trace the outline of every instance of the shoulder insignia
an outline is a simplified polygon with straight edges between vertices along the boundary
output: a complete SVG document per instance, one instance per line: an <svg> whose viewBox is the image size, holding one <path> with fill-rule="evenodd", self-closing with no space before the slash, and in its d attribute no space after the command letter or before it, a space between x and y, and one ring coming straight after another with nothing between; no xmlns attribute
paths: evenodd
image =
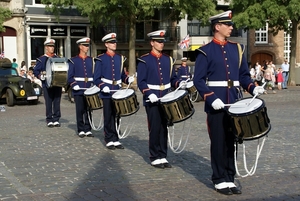
<svg viewBox="0 0 300 201"><path fill-rule="evenodd" d="M140 57L148 56L150 54L148 53L145 54Z"/></svg>
<svg viewBox="0 0 300 201"><path fill-rule="evenodd" d="M100 54L96 57L98 57L104 55L104 53Z"/></svg>
<svg viewBox="0 0 300 201"><path fill-rule="evenodd" d="M102 61L100 58L96 57L95 56L94 61L99 60L97 61Z"/></svg>
<svg viewBox="0 0 300 201"><path fill-rule="evenodd" d="M37 61L42 62L40 58L37 58Z"/></svg>
<svg viewBox="0 0 300 201"><path fill-rule="evenodd" d="M201 49L199 48L195 50L199 51L197 52L204 54L206 56L208 55Z"/></svg>
<svg viewBox="0 0 300 201"><path fill-rule="evenodd" d="M71 57L70 59L68 59L70 62L74 64L73 60L72 59Z"/></svg>
<svg viewBox="0 0 300 201"><path fill-rule="evenodd" d="M140 58L138 58L136 59L140 62L147 63L145 61Z"/></svg>

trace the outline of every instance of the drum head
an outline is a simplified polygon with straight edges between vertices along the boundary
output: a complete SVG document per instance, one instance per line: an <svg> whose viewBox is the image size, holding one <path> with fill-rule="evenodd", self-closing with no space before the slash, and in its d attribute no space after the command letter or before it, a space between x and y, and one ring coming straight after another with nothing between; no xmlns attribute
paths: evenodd
<svg viewBox="0 0 300 201"><path fill-rule="evenodd" d="M121 99L131 96L133 93L134 95L134 90L132 89L121 89L119 90L112 95L112 98L115 99Z"/></svg>
<svg viewBox="0 0 300 201"><path fill-rule="evenodd" d="M46 64L46 75L45 79L46 85L47 87L51 87L52 85L52 63L50 58L48 58Z"/></svg>
<svg viewBox="0 0 300 201"><path fill-rule="evenodd" d="M229 107L228 112L232 113L233 114L244 114L255 111L260 108L263 104L263 101L260 99L255 98L249 105L249 102L253 99L251 98L246 98L239 101L238 101Z"/></svg>
<svg viewBox="0 0 300 201"><path fill-rule="evenodd" d="M100 92L100 88L98 88L95 84L93 87L89 88L84 91L84 95L92 95L96 94Z"/></svg>
<svg viewBox="0 0 300 201"><path fill-rule="evenodd" d="M193 86L194 85L193 81L189 81L188 83L187 81L187 88L189 88Z"/></svg>
<svg viewBox="0 0 300 201"><path fill-rule="evenodd" d="M186 93L188 93L184 90L176 90L178 91L173 91L167 94L160 99L160 100L163 104L165 102L169 102L177 99L182 96Z"/></svg>

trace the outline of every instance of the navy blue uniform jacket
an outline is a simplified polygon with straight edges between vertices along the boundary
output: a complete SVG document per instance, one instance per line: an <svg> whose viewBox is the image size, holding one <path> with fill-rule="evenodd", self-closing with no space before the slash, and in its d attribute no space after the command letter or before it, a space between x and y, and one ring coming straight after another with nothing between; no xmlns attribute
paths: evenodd
<svg viewBox="0 0 300 201"><path fill-rule="evenodd" d="M196 59L195 66L195 70L193 82L205 102L205 112L211 112L216 111L211 107L212 102L219 98L226 104L228 104L236 102L238 98L238 91L236 87L211 87L207 86L206 81L239 81L242 88L246 90L252 94L255 87L251 79L247 62L243 54L245 48L241 45L239 50L237 43L229 41L223 42L213 39L211 42L203 46L196 50L198 54Z"/></svg>
<svg viewBox="0 0 300 201"><path fill-rule="evenodd" d="M138 86L140 90L143 94L143 104L145 105L150 104L145 100L148 100L148 96L153 93L159 98L165 95L169 92L171 88L162 90L149 89L148 84L155 85L165 85L170 84L172 87L177 88L180 81L181 81L177 76L173 67L174 62L173 58L166 54L162 54L158 57L150 52L142 56L138 59L137 76L137 80Z"/></svg>

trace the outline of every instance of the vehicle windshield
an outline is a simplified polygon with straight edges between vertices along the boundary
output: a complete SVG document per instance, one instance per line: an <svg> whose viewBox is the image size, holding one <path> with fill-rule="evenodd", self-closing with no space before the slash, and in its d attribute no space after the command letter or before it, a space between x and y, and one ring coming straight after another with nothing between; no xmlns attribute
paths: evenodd
<svg viewBox="0 0 300 201"><path fill-rule="evenodd" d="M0 75L4 76L5 75L18 75L17 70L13 68L0 68Z"/></svg>

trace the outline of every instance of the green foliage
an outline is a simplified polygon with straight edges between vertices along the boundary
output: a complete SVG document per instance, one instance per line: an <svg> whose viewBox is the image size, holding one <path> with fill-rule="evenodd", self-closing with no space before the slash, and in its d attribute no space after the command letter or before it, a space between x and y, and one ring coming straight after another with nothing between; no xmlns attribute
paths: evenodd
<svg viewBox="0 0 300 201"><path fill-rule="evenodd" d="M178 21L187 14L189 19L195 18L201 20L205 25L208 21L208 17L216 13L215 6L216 2L211 0L192 0L194 1L186 0L108 0L92 0L88 1L84 0L42 0L42 3L46 5L47 10L58 17L69 9L71 5L75 6L82 16L86 16L89 18L92 25L96 25L100 23L105 24L112 19L118 19L115 21L128 21L132 22L149 21L158 20L153 18L157 11L162 11L167 18L162 20L176 20Z"/></svg>
<svg viewBox="0 0 300 201"><path fill-rule="evenodd" d="M4 22L11 17L11 11L8 9L1 7L0 8L0 32L6 31L5 30L5 29L3 25Z"/></svg>
<svg viewBox="0 0 300 201"><path fill-rule="evenodd" d="M277 34L281 30L290 31L289 27L288 20L291 20L300 23L300 0L246 0L248 1L242 0L232 0L230 7L234 11L233 16L233 20L238 28L253 29L257 29L261 28L265 26L267 19L269 27L274 34Z"/></svg>

